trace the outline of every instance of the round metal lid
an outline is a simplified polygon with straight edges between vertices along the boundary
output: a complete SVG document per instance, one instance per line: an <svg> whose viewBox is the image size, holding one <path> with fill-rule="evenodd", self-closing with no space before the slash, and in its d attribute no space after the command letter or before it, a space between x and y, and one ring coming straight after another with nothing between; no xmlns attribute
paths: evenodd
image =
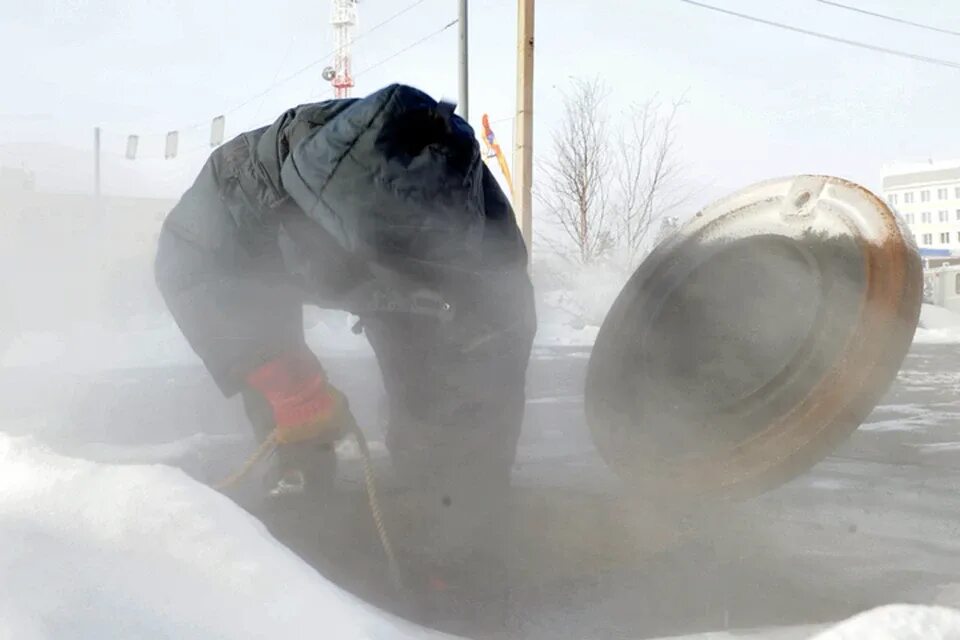
<svg viewBox="0 0 960 640"><path fill-rule="evenodd" d="M838 178L807 175L761 182L708 206L659 247L639 266L608 313L590 358L585 393L587 418L600 455L636 489L652 499L679 501L751 495L784 482L819 461L862 422L891 383L912 340L921 304L922 274L919 257L908 233L885 203L862 187Z"/></svg>

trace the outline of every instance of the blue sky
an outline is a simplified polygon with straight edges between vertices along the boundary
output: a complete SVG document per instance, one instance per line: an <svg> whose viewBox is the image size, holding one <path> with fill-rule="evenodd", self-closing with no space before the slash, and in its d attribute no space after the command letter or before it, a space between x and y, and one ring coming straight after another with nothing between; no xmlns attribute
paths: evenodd
<svg viewBox="0 0 960 640"><path fill-rule="evenodd" d="M550 134L559 116L562 89L572 77L602 76L611 87L611 110L657 95L666 100L685 94L687 102L678 121L681 159L691 182L714 194L772 176L802 172L832 173L878 188L881 164L897 161L957 157L960 71L831 43L710 12L673 0L538 0L536 41L535 146L538 156L549 151ZM121 192L129 189L174 196L187 185L205 156L206 122L332 50L327 0L277 0L271 3L216 0L1 0L0 34L2 103L0 116L0 161L43 169L51 160L43 152L68 147L54 182L89 184L92 126L104 127L105 190ZM514 0L471 0L471 111L475 124L488 111L504 145L510 145L514 96L516 6ZM813 0L708 0L710 4L847 38L960 62L960 37L917 29L833 8ZM358 76L356 93L365 93L396 80L416 85L436 96L456 96L456 26ZM423 0L418 6L354 44L355 69L365 70L446 24L457 15L455 0ZM271 120L286 107L330 95L320 76L322 63L227 116L228 136ZM960 31L960 2L940 1L849 0L848 4ZM360 34L416 0L361 0ZM162 161L162 132L199 123L203 126L183 132L181 158ZM141 133L141 158L132 164L121 159L125 133Z"/></svg>

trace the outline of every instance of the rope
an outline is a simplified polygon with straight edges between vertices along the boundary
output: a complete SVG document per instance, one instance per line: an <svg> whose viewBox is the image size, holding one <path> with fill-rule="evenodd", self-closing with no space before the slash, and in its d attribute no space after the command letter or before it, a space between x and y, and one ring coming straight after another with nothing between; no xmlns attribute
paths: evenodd
<svg viewBox="0 0 960 640"><path fill-rule="evenodd" d="M360 450L369 507L383 549L387 560L391 580L395 588L401 588L401 576L397 559L385 526L377 494L376 481L368 445L364 435L357 424L353 422L351 429Z"/></svg>
<svg viewBox="0 0 960 640"><path fill-rule="evenodd" d="M240 480L262 459L273 453L277 446L277 439L274 431L270 433L257 449L244 463L237 471L219 482L213 485L214 489L221 491L232 486Z"/></svg>
<svg viewBox="0 0 960 640"><path fill-rule="evenodd" d="M355 421L351 420L349 432L354 436L360 451L369 509L388 563L388 569L393 586L398 589L402 586L401 575L396 555L385 525L377 493L376 480L368 444L364 434ZM235 473L213 485L215 490L223 490L236 484L261 460L267 457L275 451L278 445L275 429Z"/></svg>

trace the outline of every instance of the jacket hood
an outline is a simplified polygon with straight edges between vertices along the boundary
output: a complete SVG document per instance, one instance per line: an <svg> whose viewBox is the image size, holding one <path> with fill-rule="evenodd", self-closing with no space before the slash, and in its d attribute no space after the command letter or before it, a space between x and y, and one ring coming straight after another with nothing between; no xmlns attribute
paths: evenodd
<svg viewBox="0 0 960 640"><path fill-rule="evenodd" d="M282 185L299 207L336 239L347 252L376 263L394 265L398 262L441 264L467 262L480 250L484 221L483 172L479 149L473 130L461 117L452 114L452 105L440 103L419 90L403 85L391 85L351 104L292 148L281 169Z"/></svg>

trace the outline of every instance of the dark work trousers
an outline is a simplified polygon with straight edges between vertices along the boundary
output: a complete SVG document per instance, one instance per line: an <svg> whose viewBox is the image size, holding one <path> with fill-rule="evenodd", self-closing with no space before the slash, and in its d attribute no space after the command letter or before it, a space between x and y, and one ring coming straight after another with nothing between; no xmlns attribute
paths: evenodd
<svg viewBox="0 0 960 640"><path fill-rule="evenodd" d="M445 296L454 308L450 319L400 312L367 313L360 316L362 327L375 352L387 394L389 411L387 445L407 514L415 521L409 547L402 549L404 569L425 578L435 576L465 589L468 600L483 598L485 592L502 588L511 472L524 413L526 372L536 326L532 286L525 271L518 270L467 276ZM277 455L303 458L302 462L279 460L324 475L336 469L331 452L319 452L304 444L280 448ZM245 407L258 436L265 437L272 427L271 409L255 392L244 393Z"/></svg>
<svg viewBox="0 0 960 640"><path fill-rule="evenodd" d="M416 512L422 515L417 550L427 565L434 562L455 572L457 565L469 559L500 556L506 528L508 490L525 407L525 377L536 325L532 287L525 271L511 271L467 277L446 296L453 304L453 318L445 321L429 316L400 313L373 314L361 317L364 330L377 356L389 404L387 444L399 484L413 496ZM469 562L468 572L475 576L477 563Z"/></svg>

